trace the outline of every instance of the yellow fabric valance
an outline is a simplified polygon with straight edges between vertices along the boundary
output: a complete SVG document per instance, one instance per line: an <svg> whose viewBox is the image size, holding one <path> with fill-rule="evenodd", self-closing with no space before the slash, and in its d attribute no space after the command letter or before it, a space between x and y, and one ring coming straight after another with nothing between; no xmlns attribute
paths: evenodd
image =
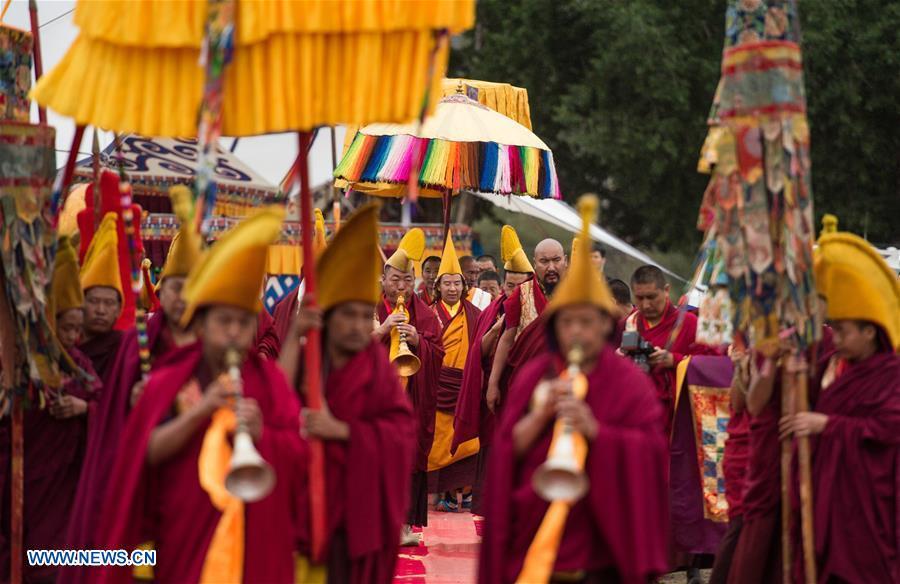
<svg viewBox="0 0 900 584"><path fill-rule="evenodd" d="M224 77L222 134L240 136L309 129L322 125L408 122L419 115L438 30L459 31L472 25L474 18L473 0L356 0L352 1L320 0L261 2L242 0L237 3L235 51ZM206 3L189 1L133 2L83 0L78 4L76 21L82 32L61 61L36 84L30 96L37 102L75 120L79 124L153 136L195 136L205 74L200 62ZM433 68L432 107L437 99L448 56L447 43L442 43Z"/></svg>

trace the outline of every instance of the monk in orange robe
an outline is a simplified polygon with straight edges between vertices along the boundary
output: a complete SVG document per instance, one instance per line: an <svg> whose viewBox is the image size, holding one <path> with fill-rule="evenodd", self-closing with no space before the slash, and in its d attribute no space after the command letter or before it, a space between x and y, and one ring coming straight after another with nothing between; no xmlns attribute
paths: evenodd
<svg viewBox="0 0 900 584"><path fill-rule="evenodd" d="M437 388L437 410L435 416L435 434L428 460L428 470L429 492L449 493L438 502L439 510L457 510L456 492L472 486L475 480L478 445L477 439L462 444L451 454L454 430L453 421L462 383L463 370L476 327L480 311L465 298L466 286L462 268L452 243L452 239L448 234L435 286L435 302L433 307L442 328L442 340L444 355Z"/></svg>

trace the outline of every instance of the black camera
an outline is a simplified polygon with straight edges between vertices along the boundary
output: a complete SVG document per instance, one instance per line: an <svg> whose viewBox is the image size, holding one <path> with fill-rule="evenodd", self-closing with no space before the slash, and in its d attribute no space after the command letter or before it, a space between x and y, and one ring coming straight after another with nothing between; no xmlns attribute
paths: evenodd
<svg viewBox="0 0 900 584"><path fill-rule="evenodd" d="M620 347L621 351L639 367L646 372L650 371L649 357L656 350L652 343L648 342L640 335L638 331L624 331Z"/></svg>

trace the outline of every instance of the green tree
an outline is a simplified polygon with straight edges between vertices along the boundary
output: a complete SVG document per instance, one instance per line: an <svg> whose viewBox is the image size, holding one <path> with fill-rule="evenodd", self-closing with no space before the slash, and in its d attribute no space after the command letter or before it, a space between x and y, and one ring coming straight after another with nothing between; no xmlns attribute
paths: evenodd
<svg viewBox="0 0 900 584"><path fill-rule="evenodd" d="M722 0L682 0L673 4L647 0L523 0L513 3L496 0L479 0L476 28L459 40L451 62L452 74L510 83L528 88L535 131L553 149L563 191L569 201L590 190L604 198L603 223L634 244L690 254L700 241L694 222L707 177L696 172L697 157L706 133L706 119L719 76L726 2ZM900 215L898 125L900 5L875 1L821 0L801 3L813 154L813 181L818 210L839 212L845 227L859 231L867 224L871 239L887 241L900 235L896 226Z"/></svg>

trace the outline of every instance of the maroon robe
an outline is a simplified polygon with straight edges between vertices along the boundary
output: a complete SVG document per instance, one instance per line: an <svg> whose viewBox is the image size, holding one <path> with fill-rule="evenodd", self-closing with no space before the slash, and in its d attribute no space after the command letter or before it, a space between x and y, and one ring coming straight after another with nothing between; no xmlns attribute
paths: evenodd
<svg viewBox="0 0 900 584"><path fill-rule="evenodd" d="M812 477L816 552L820 583L836 579L849 582L900 582L900 480L900 356L883 351L861 362L852 364L829 386L822 389L815 410L829 416L825 429L813 442L813 464Z"/></svg>
<svg viewBox="0 0 900 584"><path fill-rule="evenodd" d="M273 311L272 317L274 321L274 333L277 339L279 350L284 343L294 318L297 313L299 301L297 291L294 290L277 303Z"/></svg>
<svg viewBox="0 0 900 584"><path fill-rule="evenodd" d="M743 523L729 573L729 582L753 584L761 581L781 582L782 576L780 529L781 525L781 474L780 469L781 447L778 427L781 416L781 375L779 370L775 375L774 386L771 398L759 415L750 417L749 428L749 457L747 463L742 503ZM819 345L816 371L819 375L824 364L833 352L831 330L826 327L823 331L823 338ZM809 383L810 395L816 395L818 379L810 378Z"/></svg>
<svg viewBox="0 0 900 584"><path fill-rule="evenodd" d="M611 347L605 347L593 371L588 372L589 390L585 399L599 423L598 435L590 445L585 469L590 481L590 492L571 509L554 570L561 571L615 572L622 582L644 582L667 569L668 516L666 488L666 442L660 418L663 414L649 380L634 366L616 355ZM531 481L533 473L547 458L552 436L551 423L520 461L515 458L512 435L514 427L527 413L534 389L543 378L556 378L565 366L557 354L544 354L529 362L516 377L494 439L488 470L486 512L479 570L480 582L513 582L520 571L529 546L549 505L534 492Z"/></svg>
<svg viewBox="0 0 900 584"><path fill-rule="evenodd" d="M427 481L426 476L429 453L433 442L436 407L437 403L437 389L444 354L441 337L441 327L433 311L423 301L413 294L408 300L406 306L410 316L410 322L416 329L419 335L419 346L409 348L420 358L421 366L416 375L407 378L407 393L412 403L414 414L417 421L417 442L412 490L412 504L409 523L413 525L427 525ZM385 299L377 305L377 318L380 323L384 322L392 310ZM387 348L390 343L390 335L385 335L382 341Z"/></svg>
<svg viewBox="0 0 900 584"><path fill-rule="evenodd" d="M349 570L347 581L359 584L389 582L393 579L401 528L406 519L409 500L401 494L409 492L416 441L415 422L411 406L401 387L394 367L390 364L386 350L380 343L372 343L367 348L353 356L341 369L329 371L325 382L325 397L331 414L350 425L349 442L325 441L325 451L329 541L345 538L346 552L332 548L328 554L330 567L340 565Z"/></svg>
<svg viewBox="0 0 900 584"><path fill-rule="evenodd" d="M482 340L495 323L499 315L504 314L503 309L506 298L505 294L501 294L479 316L472 335L454 416L454 435L450 453L455 454L459 445L474 438L479 438L481 447L489 446L490 438L494 424L494 416L487 409L485 399L487 385L491 370L495 348L490 351L488 355L482 355Z"/></svg>
<svg viewBox="0 0 900 584"><path fill-rule="evenodd" d="M95 336L79 345L78 348L82 353L90 359L93 369L98 375L102 384L105 386L111 369L115 361L124 332L118 330L114 330L107 333Z"/></svg>
<svg viewBox="0 0 900 584"><path fill-rule="evenodd" d="M156 468L147 467L145 457L151 433L172 413L177 395L191 379L197 379L204 387L211 379L202 360L202 343L198 342L176 352L151 377L144 394L129 418L122 439L127 448L119 453L113 466L97 539L103 549L132 549L144 540L153 540L158 554L154 574L158 582L195 582L199 580L208 547L221 515L199 483L198 460L208 420L194 434L182 450ZM244 395L257 401L263 417L262 438L254 444L276 473L277 481L272 493L259 502L245 504L245 541L243 582L291 582L294 574L294 552L307 533L306 494L307 458L306 447L299 434L299 402L276 365L251 352L241 368ZM105 568L91 575L91 581L131 582L131 568Z"/></svg>
<svg viewBox="0 0 900 584"><path fill-rule="evenodd" d="M661 320L656 326L651 327L644 317L636 311L625 320L634 319L636 329L644 339L655 346L669 350L673 354L674 366L670 368L654 367L650 372L658 397L666 412L665 425L666 436L670 435L674 413L674 401L677 364L688 355L693 354L692 347L696 341L697 317L689 312L685 312L678 331L674 331L679 324L680 310L667 300L667 304Z"/></svg>
<svg viewBox="0 0 900 584"><path fill-rule="evenodd" d="M274 360L278 358L280 351L281 343L275 327L275 322L270 314L263 309L258 316L258 326L255 341L256 351L268 359Z"/></svg>
<svg viewBox="0 0 900 584"><path fill-rule="evenodd" d="M505 323L505 329L517 329L524 318L528 316L523 309L524 300L522 296L530 291L532 295L532 301L536 311L536 317L519 332L514 344L507 357L507 361L499 382L500 396L500 406L497 415L502 415L502 410L515 373L535 357L549 350L545 326L540 318L548 303L548 298L544 293L537 278L533 278L520 285L504 303Z"/></svg>
<svg viewBox="0 0 900 584"><path fill-rule="evenodd" d="M24 470L24 502L23 517L25 549L62 549L84 457L88 425L88 414L61 420L54 418L47 409L41 410L26 409L23 416ZM11 445L9 416L0 425L0 489L3 502L0 511L0 581L7 581L10 567L9 512L10 508L10 488L9 477ZM94 379L87 387L78 379L68 380L61 392L87 401L89 410L94 409L100 390L100 381L87 356L74 347L67 351L75 364ZM24 562L24 581L54 581L58 568L31 566Z"/></svg>
<svg viewBox="0 0 900 584"><path fill-rule="evenodd" d="M108 378L104 383L96 412L92 412L89 424L86 453L81 478L79 482L66 541L68 549L91 549L94 545L99 513L105 504L105 490L121 439L130 407L131 391L141 377L136 328L119 334L122 345L113 351L114 360L108 368ZM160 311L151 315L147 322L148 341L151 348L151 357L156 365L175 348L168 332L164 313ZM60 569L60 582L84 582L88 573L81 567L71 566Z"/></svg>
<svg viewBox="0 0 900 584"><path fill-rule="evenodd" d="M416 290L416 295L425 303L430 306L434 304L434 299L431 294L428 290L426 285L423 280L419 285Z"/></svg>

